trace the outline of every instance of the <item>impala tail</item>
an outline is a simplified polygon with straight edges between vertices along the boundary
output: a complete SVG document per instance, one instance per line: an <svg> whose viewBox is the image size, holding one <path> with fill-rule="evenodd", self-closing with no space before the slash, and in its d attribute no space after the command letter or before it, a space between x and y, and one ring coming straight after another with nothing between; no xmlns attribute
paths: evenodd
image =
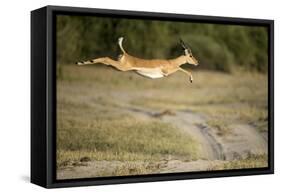
<svg viewBox="0 0 281 194"><path fill-rule="evenodd" d="M126 52L123 47L122 44L124 38L123 37L119 37L118 40L118 44L120 48L123 53L127 53Z"/></svg>

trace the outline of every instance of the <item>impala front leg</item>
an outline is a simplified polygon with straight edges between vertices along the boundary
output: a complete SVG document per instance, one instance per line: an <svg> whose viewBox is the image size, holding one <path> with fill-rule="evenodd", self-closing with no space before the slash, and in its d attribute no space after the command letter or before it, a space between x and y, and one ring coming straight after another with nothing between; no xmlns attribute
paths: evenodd
<svg viewBox="0 0 281 194"><path fill-rule="evenodd" d="M191 73L191 72L188 71L181 68L178 69L183 72L189 76L191 84L193 81L193 77Z"/></svg>

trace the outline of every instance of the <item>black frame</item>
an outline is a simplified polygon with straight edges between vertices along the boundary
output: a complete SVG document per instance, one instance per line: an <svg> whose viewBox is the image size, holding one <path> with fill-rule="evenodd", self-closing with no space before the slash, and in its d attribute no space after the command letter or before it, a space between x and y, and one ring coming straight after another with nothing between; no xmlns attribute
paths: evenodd
<svg viewBox="0 0 281 194"><path fill-rule="evenodd" d="M115 184L140 182L163 181L202 178L223 177L247 175L270 174L274 174L274 76L274 20L268 20L223 17L190 15L144 12L114 10L87 8L66 7L56 6L47 6L31 12L31 182L38 185L49 188L96 185ZM56 35L55 37L56 29L55 20L57 14L78 15L112 16L123 18L134 18L179 21L225 24L264 26L268 27L269 36L268 41L269 46L268 49L269 58L268 75L269 79L268 86L268 114L269 118L268 141L268 168L263 168L215 171L172 173L167 174L147 175L126 176L118 177L103 177L65 180L56 180Z"/></svg>

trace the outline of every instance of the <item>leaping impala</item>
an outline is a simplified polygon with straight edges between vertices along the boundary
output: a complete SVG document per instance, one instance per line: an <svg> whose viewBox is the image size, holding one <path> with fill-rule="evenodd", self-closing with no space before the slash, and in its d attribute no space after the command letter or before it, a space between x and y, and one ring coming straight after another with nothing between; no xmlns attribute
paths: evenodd
<svg viewBox="0 0 281 194"><path fill-rule="evenodd" d="M186 45L180 38L180 43L184 50L184 54L176 58L172 59L143 59L132 56L127 53L124 49L122 45L123 37L120 37L118 40L119 47L123 53L118 58L118 60L114 60L108 57L104 57L75 63L81 65L93 64L100 63L112 66L121 71L134 71L141 75L152 79L165 77L179 70L188 75L191 83L192 83L193 79L192 74L188 71L181 68L181 65L188 63L197 66L198 62L193 56L190 48L186 46Z"/></svg>

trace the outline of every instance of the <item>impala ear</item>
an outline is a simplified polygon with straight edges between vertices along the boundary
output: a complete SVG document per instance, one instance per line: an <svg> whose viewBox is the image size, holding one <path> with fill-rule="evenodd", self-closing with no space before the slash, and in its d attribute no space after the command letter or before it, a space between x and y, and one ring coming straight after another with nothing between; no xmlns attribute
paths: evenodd
<svg viewBox="0 0 281 194"><path fill-rule="evenodd" d="M180 37L180 43L184 50L185 54L185 55L190 54L191 54L191 50L189 46L187 46L187 45Z"/></svg>
<svg viewBox="0 0 281 194"><path fill-rule="evenodd" d="M184 50L188 49L187 48L183 40L180 38L180 43Z"/></svg>

